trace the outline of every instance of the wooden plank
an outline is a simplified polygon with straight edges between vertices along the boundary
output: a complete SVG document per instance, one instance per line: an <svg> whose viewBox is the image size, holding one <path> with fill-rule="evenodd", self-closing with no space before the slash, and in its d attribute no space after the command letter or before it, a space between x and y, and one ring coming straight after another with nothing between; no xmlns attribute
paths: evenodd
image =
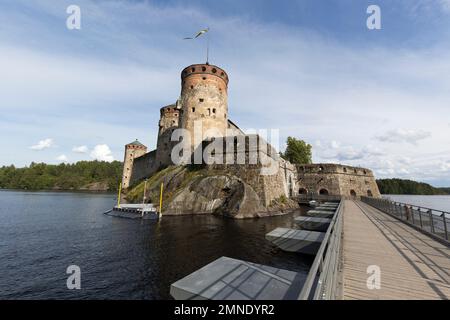
<svg viewBox="0 0 450 320"><path fill-rule="evenodd" d="M450 248L396 219L364 203L346 199L344 206L343 227L343 299L450 299ZM373 265L379 266L381 273L381 289L370 290L366 284L368 278L367 267Z"/></svg>

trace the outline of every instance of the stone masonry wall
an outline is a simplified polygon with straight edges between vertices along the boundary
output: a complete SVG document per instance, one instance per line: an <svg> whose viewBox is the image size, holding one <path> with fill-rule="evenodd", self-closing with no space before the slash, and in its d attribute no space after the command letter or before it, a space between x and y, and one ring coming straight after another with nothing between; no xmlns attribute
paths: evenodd
<svg viewBox="0 0 450 320"><path fill-rule="evenodd" d="M314 164L312 165L303 165L297 166L298 175L297 176L297 193L302 194L319 194L340 195L348 197L355 197L366 196L381 197L380 193L373 174L371 170L364 168L354 167L336 164Z"/></svg>
<svg viewBox="0 0 450 320"><path fill-rule="evenodd" d="M152 151L134 159L133 167L130 181L130 185L137 181L148 177L158 170L157 169L155 160L156 156L156 150Z"/></svg>

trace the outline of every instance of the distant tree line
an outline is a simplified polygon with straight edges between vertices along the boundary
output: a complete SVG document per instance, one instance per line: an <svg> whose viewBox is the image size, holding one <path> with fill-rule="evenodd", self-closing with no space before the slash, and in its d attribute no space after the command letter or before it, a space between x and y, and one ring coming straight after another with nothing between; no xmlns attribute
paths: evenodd
<svg viewBox="0 0 450 320"><path fill-rule="evenodd" d="M54 165L42 163L36 163L32 162L29 167L17 168L13 165L0 167L0 188L7 189L42 190L79 190L93 183L98 183L102 185L104 189L112 191L117 190L122 174L122 162L116 161L112 162L96 161L81 161L73 164L64 164Z"/></svg>
<svg viewBox="0 0 450 320"><path fill-rule="evenodd" d="M383 194L399 194L422 195L443 195L450 194L450 188L436 188L426 183L409 180L397 179L380 179L376 181L380 191Z"/></svg>

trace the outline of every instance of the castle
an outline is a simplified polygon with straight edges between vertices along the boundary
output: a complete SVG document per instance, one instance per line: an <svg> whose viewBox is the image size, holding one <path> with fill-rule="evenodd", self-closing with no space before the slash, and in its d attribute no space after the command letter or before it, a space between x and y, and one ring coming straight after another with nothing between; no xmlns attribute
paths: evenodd
<svg viewBox="0 0 450 320"><path fill-rule="evenodd" d="M147 148L137 140L125 146L125 150L122 186L125 190L137 181L144 179L164 168L173 165L171 154L178 141L173 141L172 135L175 129L184 129L193 136L201 134L201 139L191 139L186 142L191 157L198 148L206 148L216 137L231 138L235 146L241 145L246 147L241 153L237 147L216 156L223 157L220 162L210 164L209 168L230 170L246 183L252 186L259 198L262 206L268 206L273 200L283 196L290 198L303 194L325 194L352 197L366 196L381 197L372 172L368 169L332 164L294 165L281 158L270 144L259 144L265 141L257 135L246 135L235 123L228 119L228 88L229 78L224 69L207 63L188 66L181 73L181 94L176 103L161 108L156 150L148 152ZM258 170L266 165L261 157L269 158L279 170L268 176L262 176ZM252 141L257 141L257 158L252 162ZM242 156L245 162L226 161L231 157L233 161Z"/></svg>

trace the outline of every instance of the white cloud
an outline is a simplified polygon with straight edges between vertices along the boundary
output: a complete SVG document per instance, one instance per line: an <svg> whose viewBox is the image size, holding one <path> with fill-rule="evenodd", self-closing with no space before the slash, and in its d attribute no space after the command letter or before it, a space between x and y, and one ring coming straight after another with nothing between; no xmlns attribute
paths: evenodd
<svg viewBox="0 0 450 320"><path fill-rule="evenodd" d="M83 145L81 146L77 146L73 147L72 151L76 153L80 153L85 154L89 152L87 151L89 151L87 146Z"/></svg>
<svg viewBox="0 0 450 320"><path fill-rule="evenodd" d="M394 129L396 130L391 130L382 135L376 137L379 141L386 142L396 143L397 142L404 142L409 143L415 145L421 140L431 137L431 133L427 131L419 130Z"/></svg>
<svg viewBox="0 0 450 320"><path fill-rule="evenodd" d="M96 145L90 154L90 155L93 159L101 161L105 161L110 162L114 160L114 158L110 149L108 145L104 144L100 144L102 145Z"/></svg>
<svg viewBox="0 0 450 320"><path fill-rule="evenodd" d="M35 145L34 145L29 148L33 150L38 150L38 151L46 149L52 147L54 144L52 139L48 138L47 139L41 140Z"/></svg>
<svg viewBox="0 0 450 320"><path fill-rule="evenodd" d="M63 154L61 155L60 155L55 159L62 162L67 162L68 160L67 156Z"/></svg>

